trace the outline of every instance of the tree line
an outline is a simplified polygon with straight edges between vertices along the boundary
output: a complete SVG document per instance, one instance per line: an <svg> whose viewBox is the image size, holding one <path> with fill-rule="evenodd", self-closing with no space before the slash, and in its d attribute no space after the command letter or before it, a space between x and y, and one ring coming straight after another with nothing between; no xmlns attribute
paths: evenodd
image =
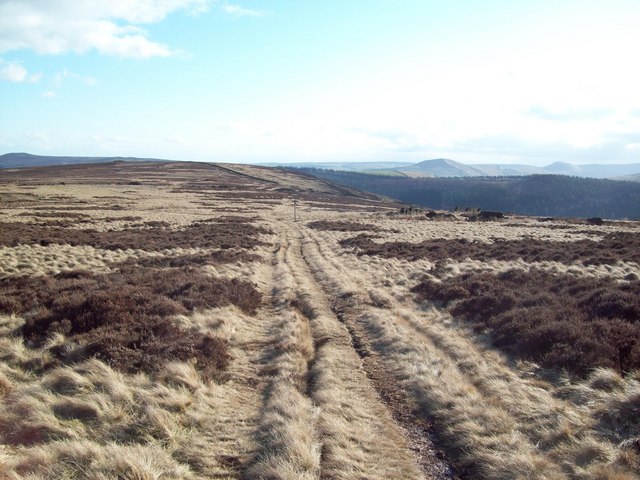
<svg viewBox="0 0 640 480"><path fill-rule="evenodd" d="M640 219L640 183L556 175L537 175L510 177L471 177L419 178L373 175L354 172L306 168L293 169L349 187L393 198L403 202L429 208L449 210L472 207L528 215L567 217L599 217L615 219Z"/></svg>

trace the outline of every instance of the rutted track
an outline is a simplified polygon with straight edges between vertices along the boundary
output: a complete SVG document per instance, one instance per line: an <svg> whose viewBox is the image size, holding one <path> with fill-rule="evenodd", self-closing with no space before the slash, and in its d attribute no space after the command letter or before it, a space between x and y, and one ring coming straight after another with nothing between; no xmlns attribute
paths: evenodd
<svg viewBox="0 0 640 480"><path fill-rule="evenodd" d="M415 414L415 402L403 389L399 381L392 375L379 354L371 345L366 333L358 322L354 321L357 314L361 313L363 305L386 301L366 296L358 287L357 282L350 283L352 277L332 255L321 255L318 238L311 238L307 230L301 232L302 237L301 254L308 267L309 273L308 278L313 278L331 301L330 307L331 311L349 333L351 344L360 357L360 361L367 377L379 397L396 422L402 429L421 468L429 478L444 479L458 478L444 452L434 444L430 420ZM341 280L357 288L335 288L337 284L330 281L333 274L340 276ZM334 276L333 281L339 281Z"/></svg>
<svg viewBox="0 0 640 480"><path fill-rule="evenodd" d="M277 247L273 255L273 288L271 294L271 317L276 320L272 329L273 346L266 354L262 363L264 375L269 377L264 395L262 416L256 438L259 447L244 476L250 478L381 479L418 479L435 478L425 466L421 453L409 447L405 430L397 424L368 379L357 352L353 348L349 332L331 311L330 304L322 289L316 284L302 255L299 240L288 224L281 224Z"/></svg>
<svg viewBox="0 0 640 480"><path fill-rule="evenodd" d="M312 361L315 353L307 319L290 307L294 299L293 280L288 264L289 245L286 238L280 238L272 260L273 271L270 316L273 323L270 333L270 346L262 358L260 374L269 378L264 392L260 424L256 437L259 447L245 474L244 478L318 479L320 470L320 441L317 430L317 410L307 393L308 364Z"/></svg>
<svg viewBox="0 0 640 480"><path fill-rule="evenodd" d="M443 314L435 310L422 311L371 286L373 282L357 274L357 266L341 260L316 231L306 229L303 233L303 252L313 274L334 302L334 309L349 329L366 365L370 365L369 374L387 403L399 402L400 406L390 406L391 410L406 411L411 425L424 425L433 422L439 442L451 456L460 474L466 478L525 478L558 479L572 477L579 466L566 460L591 446L595 440L591 432L579 432L579 425L590 424L585 411L578 406L557 398L514 372L498 354L485 349ZM391 374L395 384L405 390L407 395L389 396L379 378L380 370ZM578 431L569 439L566 432Z"/></svg>

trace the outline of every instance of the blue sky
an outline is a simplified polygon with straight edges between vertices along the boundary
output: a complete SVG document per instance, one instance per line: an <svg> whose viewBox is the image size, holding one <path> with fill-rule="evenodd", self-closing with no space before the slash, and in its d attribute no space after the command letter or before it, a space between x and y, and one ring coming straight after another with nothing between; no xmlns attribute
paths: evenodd
<svg viewBox="0 0 640 480"><path fill-rule="evenodd" d="M542 165L557 161L580 163L640 163L640 28L640 3L636 0L582 1L342 0L305 1L281 0L109 0L0 0L0 153L19 151L52 155L139 156L192 160L241 162L358 161L418 161L442 156L469 163L522 163Z"/></svg>

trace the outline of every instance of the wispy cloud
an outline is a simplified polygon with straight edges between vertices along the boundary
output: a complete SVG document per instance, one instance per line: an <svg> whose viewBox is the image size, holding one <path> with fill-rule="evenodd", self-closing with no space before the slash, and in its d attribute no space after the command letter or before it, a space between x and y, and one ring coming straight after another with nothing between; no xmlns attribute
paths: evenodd
<svg viewBox="0 0 640 480"><path fill-rule="evenodd" d="M223 3L218 7L223 11L233 15L240 16L259 17L264 15L264 12L258 10L246 8L235 4Z"/></svg>
<svg viewBox="0 0 640 480"><path fill-rule="evenodd" d="M42 93L42 97L45 98L50 99L55 98L59 96L58 94L52 91L46 91Z"/></svg>
<svg viewBox="0 0 640 480"><path fill-rule="evenodd" d="M96 80L94 77L83 75L73 72L69 71L65 69L55 74L53 78L53 82L56 87L61 87L65 82L70 81L78 82L87 86L93 86L96 84Z"/></svg>
<svg viewBox="0 0 640 480"><path fill-rule="evenodd" d="M34 83L39 81L41 77L41 74L30 74L26 68L19 63L15 62L11 62L0 59L0 80L1 80L19 83Z"/></svg>
<svg viewBox="0 0 640 480"><path fill-rule="evenodd" d="M574 108L552 109L537 105L533 105L528 109L527 114L531 116L547 120L562 121L591 120L600 120L614 113L613 108Z"/></svg>

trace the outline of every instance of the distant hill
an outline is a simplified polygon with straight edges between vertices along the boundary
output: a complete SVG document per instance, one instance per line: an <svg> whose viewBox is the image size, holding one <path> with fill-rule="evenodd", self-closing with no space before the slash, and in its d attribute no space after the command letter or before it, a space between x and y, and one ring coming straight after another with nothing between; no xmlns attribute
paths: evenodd
<svg viewBox="0 0 640 480"><path fill-rule="evenodd" d="M561 217L600 217L614 219L640 219L640 183L546 174L540 175L502 177L479 177L415 178L372 175L353 172L344 172L315 169L304 169L303 171L323 179L353 188L397 199L403 202L430 208L451 210L455 208L476 207L485 210L495 210L520 214Z"/></svg>
<svg viewBox="0 0 640 480"><path fill-rule="evenodd" d="M35 155L27 153L8 153L0 156L0 168L18 168L56 165L79 164L99 163L117 161L157 161L157 159L140 158L132 157L90 157L68 156L49 156Z"/></svg>
<svg viewBox="0 0 640 480"><path fill-rule="evenodd" d="M546 170L546 167L540 167L522 164L474 164L473 167L483 172L484 176L518 176L538 174L553 173Z"/></svg>
<svg viewBox="0 0 640 480"><path fill-rule="evenodd" d="M616 177L611 178L612 180L625 181L640 182L640 174L636 174L632 175L627 175Z"/></svg>
<svg viewBox="0 0 640 480"><path fill-rule="evenodd" d="M614 178L636 174L640 174L640 163L607 165L603 164L595 164L577 165L564 162L556 162L542 167L523 164L465 164L451 159L439 158L427 160L413 164L397 162L354 162L271 164L267 165L302 168L316 168L334 170L361 172L376 174L395 174L399 173L405 176L417 178L424 177L462 177L495 176L521 176L537 174L547 174L564 175L591 178Z"/></svg>
<svg viewBox="0 0 640 480"><path fill-rule="evenodd" d="M556 162L548 166L544 167L545 172L548 173L597 178L609 178L634 174L640 174L640 164L623 164L609 165L597 164L575 165L564 162Z"/></svg>
<svg viewBox="0 0 640 480"><path fill-rule="evenodd" d="M421 177L419 176L430 177L456 177L479 176L486 175L481 170L449 159L440 158L421 162L408 166L395 169L410 176Z"/></svg>
<svg viewBox="0 0 640 480"><path fill-rule="evenodd" d="M392 171L407 166L412 165L412 162L378 161L373 161L369 162L305 162L283 163L276 162L260 163L259 165L272 167L315 168L350 171L373 171L377 170Z"/></svg>
<svg viewBox="0 0 640 480"><path fill-rule="evenodd" d="M462 177L485 176L519 176L537 174L548 174L563 175L593 178L611 178L635 174L640 174L640 163L611 165L597 164L577 165L564 162L555 162L549 165L541 167L519 164L478 164L468 165L448 159L434 159L394 169L409 176L420 177Z"/></svg>
<svg viewBox="0 0 640 480"><path fill-rule="evenodd" d="M386 161L360 162L310 162L288 163L265 163L259 165L268 166L303 168L314 168L340 171L363 172L370 174L402 176L419 178L426 177L471 177L494 176L522 176L536 174L548 174L635 181L632 175L640 175L640 163L607 165L603 164L595 164L577 165L559 161L543 167L520 164L465 164L451 159L439 158L422 161L418 163ZM0 169L55 165L96 163L116 161L167 161L161 159L128 157L94 157L33 155L28 153L8 153L0 156Z"/></svg>

